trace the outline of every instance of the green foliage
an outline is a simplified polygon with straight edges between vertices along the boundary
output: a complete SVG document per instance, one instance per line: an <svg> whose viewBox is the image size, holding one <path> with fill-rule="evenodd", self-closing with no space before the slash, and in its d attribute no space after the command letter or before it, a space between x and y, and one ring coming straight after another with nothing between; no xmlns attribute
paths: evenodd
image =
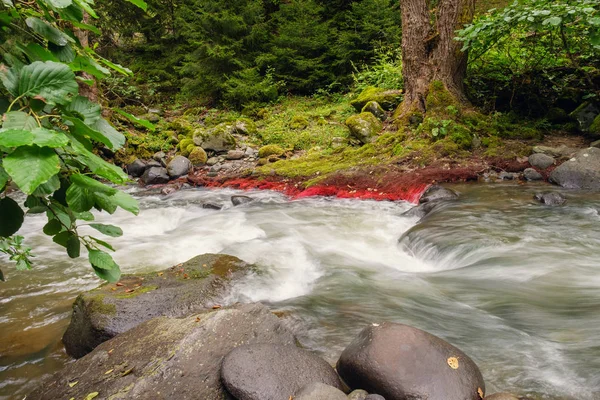
<svg viewBox="0 0 600 400"><path fill-rule="evenodd" d="M118 207L134 213L138 212L137 202L130 196L100 182L99 178L119 185L128 179L121 169L109 163L94 153L94 147L102 146L116 151L125 143L124 137L102 118L101 106L79 95L79 79L74 72L85 71L97 77L109 76L111 69L120 73L129 74L129 70L98 55L92 49L81 46L74 33L64 26L74 26L78 30L97 30L83 21L84 12L97 17L87 1L55 0L39 0L29 3L4 1L5 8L0 13L0 44L5 52L4 63L0 65L0 99L5 104L0 131L0 252L7 254L19 270L31 268L30 249L23 245L23 237L15 236L24 221L24 207L28 214L45 213L49 222L42 229L56 243L64 247L69 257L79 257L82 244L88 250L92 266L101 278L115 280L120 276L120 269L109 254L101 251L100 246L112 250L110 245L99 239L78 234L78 220L93 221L92 208L114 213ZM10 182L28 197L22 206L8 196L7 186ZM122 233L119 228L107 225L91 224L101 233L115 237ZM130 0L138 6L146 6L142 0Z"/></svg>
<svg viewBox="0 0 600 400"><path fill-rule="evenodd" d="M362 91L369 87L376 87L384 89L400 89L404 88L403 81L401 54L400 49L397 47L380 48L375 51L375 57L373 63L365 63L360 69L355 66L352 74L355 86L358 91Z"/></svg>

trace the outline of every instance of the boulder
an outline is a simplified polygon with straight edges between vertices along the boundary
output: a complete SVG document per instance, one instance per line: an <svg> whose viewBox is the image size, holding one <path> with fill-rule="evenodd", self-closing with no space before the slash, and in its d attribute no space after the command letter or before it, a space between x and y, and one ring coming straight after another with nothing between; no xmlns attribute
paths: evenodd
<svg viewBox="0 0 600 400"><path fill-rule="evenodd" d="M528 161L531 166L544 170L546 169L555 163L555 162L554 158L545 154L539 153L534 153L528 157Z"/></svg>
<svg viewBox="0 0 600 400"><path fill-rule="evenodd" d="M562 194L554 192L549 193L537 193L534 195L534 199L542 203L547 205L554 206L562 205L566 202L566 198Z"/></svg>
<svg viewBox="0 0 600 400"><path fill-rule="evenodd" d="M593 124L595 120L600 113L600 109L592 102L586 102L582 104L569 115L577 121L579 125L579 129L583 132L588 132Z"/></svg>
<svg viewBox="0 0 600 400"><path fill-rule="evenodd" d="M351 389L361 388L371 393L377 393L389 400L446 400L450 399L471 400L480 400L484 396L485 388L483 378L476 364L462 351L441 339L424 331L402 324L385 322L381 324L374 324L364 329L359 335L343 352L337 364L337 370L341 377Z"/></svg>
<svg viewBox="0 0 600 400"><path fill-rule="evenodd" d="M520 176L516 173L503 171L498 175L498 179L501 180L513 180L518 179L518 176Z"/></svg>
<svg viewBox="0 0 600 400"><path fill-rule="evenodd" d="M239 150L229 150L226 156L227 161L228 160L239 160L245 157L245 151Z"/></svg>
<svg viewBox="0 0 600 400"><path fill-rule="evenodd" d="M589 145L591 146L589 147L600 148L600 140L597 140L593 142Z"/></svg>
<svg viewBox="0 0 600 400"><path fill-rule="evenodd" d="M204 150L208 150L216 152L223 152L235 149L236 145L236 141L233 135L235 129L232 124L222 123L208 130L199 129L195 131L193 140L195 145L202 147Z"/></svg>
<svg viewBox="0 0 600 400"><path fill-rule="evenodd" d="M385 112L381 106L375 101L370 101L363 107L361 111L362 113L367 112L371 113L381 121L385 121L387 118L387 116Z"/></svg>
<svg viewBox="0 0 600 400"><path fill-rule="evenodd" d="M450 201L458 199L459 195L455 191L436 184L434 184L427 189L421 196L419 200L419 204L422 204L435 201Z"/></svg>
<svg viewBox="0 0 600 400"><path fill-rule="evenodd" d="M345 393L340 390L336 388L322 383L316 382L317 383L312 383L305 386L293 396L293 400L349 400Z"/></svg>
<svg viewBox="0 0 600 400"><path fill-rule="evenodd" d="M167 156L165 152L161 151L157 151L153 156L152 159L157 161L161 163L161 165L165 166L165 160Z"/></svg>
<svg viewBox="0 0 600 400"><path fill-rule="evenodd" d="M534 146L532 150L534 154L535 153L544 154L553 157L569 157L578 151L576 149L571 148L564 146L557 147L541 146Z"/></svg>
<svg viewBox="0 0 600 400"><path fill-rule="evenodd" d="M162 163L153 159L152 160L148 160L146 164L146 170L154 167L161 168L165 167Z"/></svg>
<svg viewBox="0 0 600 400"><path fill-rule="evenodd" d="M141 179L146 185L161 184L168 183L170 179L166 168L160 167L149 167L142 175Z"/></svg>
<svg viewBox="0 0 600 400"><path fill-rule="evenodd" d="M100 345L88 355L68 365L26 397L31 400L78 399L91 399L90 395L96 393L95 400L118 399L134 399L145 400L172 399L233 400L220 383L220 367L224 356L237 346L259 343L274 343L293 346L295 342L294 335L265 307L259 304L249 304L188 316L181 319L162 317L152 319Z"/></svg>
<svg viewBox="0 0 600 400"><path fill-rule="evenodd" d="M372 101L376 102L385 110L391 111L395 109L402 100L402 90L389 90L373 87L366 87L357 98L351 101L351 104L357 111L361 111L366 104Z"/></svg>
<svg viewBox="0 0 600 400"><path fill-rule="evenodd" d="M194 258L184 263L161 272L135 275L124 275L117 286L108 283L78 296L74 303L71 321L63 337L63 343L68 354L76 358L83 357L101 343L150 319L160 316L179 317L209 309L219 303L219 299L226 295L234 282L254 267L235 257L221 254L205 254Z"/></svg>
<svg viewBox="0 0 600 400"><path fill-rule="evenodd" d="M593 121L589 128L589 133L594 136L596 137L600 136L600 115L597 115Z"/></svg>
<svg viewBox="0 0 600 400"><path fill-rule="evenodd" d="M348 396L348 400L365 400L365 398L369 395L367 391L360 389L359 389L352 391Z"/></svg>
<svg viewBox="0 0 600 400"><path fill-rule="evenodd" d="M528 168L523 171L523 177L528 181L536 181L543 180L543 177L539 172L532 168Z"/></svg>
<svg viewBox="0 0 600 400"><path fill-rule="evenodd" d="M142 176L146 169L146 163L139 159L137 159L134 161L126 167L127 173L131 176L135 178L141 177Z"/></svg>
<svg viewBox="0 0 600 400"><path fill-rule="evenodd" d="M443 203L443 200L434 200L436 201L431 201L424 203L412 208L404 213L402 215L409 217L416 217L422 219L429 214L436 208Z"/></svg>
<svg viewBox="0 0 600 400"><path fill-rule="evenodd" d="M497 393L485 397L484 400L520 400L520 398L512 394L508 393Z"/></svg>
<svg viewBox="0 0 600 400"><path fill-rule="evenodd" d="M167 172L169 176L173 179L179 178L179 177L187 175L192 168L192 164L190 160L184 156L178 155L173 158L167 165Z"/></svg>
<svg viewBox="0 0 600 400"><path fill-rule="evenodd" d="M364 144L369 143L376 138L383 128L382 124L371 112L364 112L357 115L354 115L348 118L345 123L350 131L350 135Z"/></svg>
<svg viewBox="0 0 600 400"><path fill-rule="evenodd" d="M563 187L573 189L579 189L600 190L600 148L596 148L592 147L578 152L573 158L556 168L550 175L550 181L555 183Z"/></svg>
<svg viewBox="0 0 600 400"><path fill-rule="evenodd" d="M250 203L250 202L254 201L254 199L248 196L238 195L233 195L235 196L231 196L231 201L234 206L238 206L244 204Z"/></svg>
<svg viewBox="0 0 600 400"><path fill-rule="evenodd" d="M342 384L335 370L324 360L308 351L292 345L266 344L253 344L236 347L224 358L221 369L221 379L224 386L231 395L238 400L287 400L306 385L317 382L332 386L338 389L342 389Z"/></svg>
<svg viewBox="0 0 600 400"><path fill-rule="evenodd" d="M203 165L207 163L208 159L206 152L200 147L196 146L190 153L188 157L193 166L199 166Z"/></svg>

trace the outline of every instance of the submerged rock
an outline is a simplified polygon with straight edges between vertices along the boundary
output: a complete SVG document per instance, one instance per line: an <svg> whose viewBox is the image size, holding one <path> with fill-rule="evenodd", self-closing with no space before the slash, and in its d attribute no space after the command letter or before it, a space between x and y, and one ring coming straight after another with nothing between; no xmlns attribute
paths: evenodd
<svg viewBox="0 0 600 400"><path fill-rule="evenodd" d="M571 189L581 189L600 190L600 148L593 147L579 151L571 160L565 162L554 170L550 175L550 180L555 183L563 187Z"/></svg>
<svg viewBox="0 0 600 400"><path fill-rule="evenodd" d="M147 321L99 346L91 353L66 367L26 397L31 400L80 399L91 399L90 394L97 393L96 400L117 399L191 399L216 400L233 399L225 390L220 381L220 367L224 356L237 346L259 343L269 343L294 346L296 337L262 304L249 304L185 317L181 319L161 317Z"/></svg>
<svg viewBox="0 0 600 400"><path fill-rule="evenodd" d="M168 183L170 179L166 168L160 167L149 167L144 173L140 179L147 185L161 184Z"/></svg>
<svg viewBox="0 0 600 400"><path fill-rule="evenodd" d="M231 196L231 201L234 206L238 206L244 204L250 203L251 202L255 200L252 197L240 195L234 195L236 196Z"/></svg>
<svg viewBox="0 0 600 400"><path fill-rule="evenodd" d="M553 206L562 205L566 202L566 198L562 194L554 192L549 193L537 193L534 195L534 199L544 204Z"/></svg>
<svg viewBox="0 0 600 400"><path fill-rule="evenodd" d="M353 342L344 350L337 364L337 370L341 377L351 389L361 388L369 392L379 394L390 400L447 400L451 399L470 400L481 400L485 391L483 378L476 364L462 351L441 339L424 331L405 325L386 322L379 325L373 325L365 328Z"/></svg>
<svg viewBox="0 0 600 400"><path fill-rule="evenodd" d="M531 166L544 170L546 169L555 163L555 162L554 158L545 154L539 153L535 153L530 156L529 155L528 161Z"/></svg>
<svg viewBox="0 0 600 400"><path fill-rule="evenodd" d="M371 112L363 112L363 113L349 117L345 122L350 131L350 135L364 144L369 143L375 139L383 128L382 124Z"/></svg>
<svg viewBox="0 0 600 400"><path fill-rule="evenodd" d="M305 386L293 396L293 400L349 400L345 393L338 389L334 387L322 383L316 382L318 383L312 383Z"/></svg>
<svg viewBox="0 0 600 400"><path fill-rule="evenodd" d="M435 201L449 201L458 199L459 195L455 191L436 184L429 187L421 196L419 200L419 204Z"/></svg>
<svg viewBox="0 0 600 400"><path fill-rule="evenodd" d="M244 275L254 267L235 257L221 254L205 254L194 258L184 263L161 272L135 275L124 275L118 286L108 283L78 296L74 304L71 322L63 337L63 343L68 354L76 358L83 357L101 343L150 319L160 316L179 317L212 308L231 287L234 281Z"/></svg>
<svg viewBox="0 0 600 400"><path fill-rule="evenodd" d="M318 382L341 389L342 384L336 372L326 361L306 350L298 348L293 345L259 344L236 347L224 358L221 370L221 377L224 387L238 400L271 400L288 399L305 386L312 383Z"/></svg>

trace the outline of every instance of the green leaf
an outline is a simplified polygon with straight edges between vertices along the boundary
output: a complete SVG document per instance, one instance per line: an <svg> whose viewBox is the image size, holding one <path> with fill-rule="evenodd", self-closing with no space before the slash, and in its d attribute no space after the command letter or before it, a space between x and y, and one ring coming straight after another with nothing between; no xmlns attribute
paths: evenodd
<svg viewBox="0 0 600 400"><path fill-rule="evenodd" d="M29 145L33 144L33 133L29 131L23 130L15 130L17 129L5 130L4 129L0 131L0 146L7 147L17 147Z"/></svg>
<svg viewBox="0 0 600 400"><path fill-rule="evenodd" d="M92 25L75 21L72 21L73 26L81 30L85 30L90 31L100 36L102 33L98 28Z"/></svg>
<svg viewBox="0 0 600 400"><path fill-rule="evenodd" d="M92 58L88 56L86 57L78 55L69 65L72 70L76 72L79 71L83 71L88 73L92 75L96 78L101 79L109 75L110 75L110 70L104 67L99 64Z"/></svg>
<svg viewBox="0 0 600 400"><path fill-rule="evenodd" d="M116 226L111 225L99 224L90 224L91 227L108 236L113 237L119 237L123 235L123 233L122 229Z"/></svg>
<svg viewBox="0 0 600 400"><path fill-rule="evenodd" d="M0 63L0 80L8 92L14 96L18 96L18 83L19 71L17 67L8 68L8 67Z"/></svg>
<svg viewBox="0 0 600 400"><path fill-rule="evenodd" d="M55 55L45 48L36 43L30 43L25 47L21 50L26 54L30 61L53 61L57 62L59 61Z"/></svg>
<svg viewBox="0 0 600 400"><path fill-rule="evenodd" d="M81 246L79 238L75 235L71 235L67 241L67 253L70 258L78 258L80 255L80 250Z"/></svg>
<svg viewBox="0 0 600 400"><path fill-rule="evenodd" d="M121 191L117 191L117 193L112 196L110 200L123 209L130 212L135 215L138 215L139 211L139 205L137 201L130 195L126 193Z"/></svg>
<svg viewBox="0 0 600 400"><path fill-rule="evenodd" d="M114 261L111 255L105 252L100 250L90 249L89 252L89 260L92 265L97 268L105 270L110 270L119 268L117 264Z"/></svg>
<svg viewBox="0 0 600 400"><path fill-rule="evenodd" d="M60 187L60 179L58 175L55 175L46 182L42 184L34 191L33 196L46 196L52 194L57 191Z"/></svg>
<svg viewBox="0 0 600 400"><path fill-rule="evenodd" d="M99 268L93 265L92 264L92 268L95 270L94 271L98 277L111 283L115 283L118 282L121 276L121 272L117 264L116 268L111 270L107 270Z"/></svg>
<svg viewBox="0 0 600 400"><path fill-rule="evenodd" d="M68 189L66 193L66 199L67 203L72 210L79 213L89 211L93 207L95 203L93 195L88 189L77 184L73 183Z"/></svg>
<svg viewBox="0 0 600 400"><path fill-rule="evenodd" d="M553 17L552 17L545 19L542 23L542 25L546 25L549 24L553 26L557 26L561 24L562 22L562 18L557 16Z"/></svg>
<svg viewBox="0 0 600 400"><path fill-rule="evenodd" d="M94 193L95 205L99 210L103 210L112 215L116 211L118 206L114 201L111 196L108 196L102 193Z"/></svg>
<svg viewBox="0 0 600 400"><path fill-rule="evenodd" d="M70 45L63 46L59 46L49 43L48 46L49 50L58 58L60 62L67 63L71 63L75 58L75 53Z"/></svg>
<svg viewBox="0 0 600 400"><path fill-rule="evenodd" d="M37 128L32 131L33 137L32 143L41 147L60 148L66 146L69 142L68 137L63 133L43 128Z"/></svg>
<svg viewBox="0 0 600 400"><path fill-rule="evenodd" d="M53 236L58 234L59 233L63 230L63 226L59 220L55 219L52 219L48 221L48 222L43 228L43 233L49 236Z"/></svg>
<svg viewBox="0 0 600 400"><path fill-rule="evenodd" d="M88 14L94 18L98 18L97 14L95 12L91 6L93 4L94 4L93 0L74 0L75 3L85 10Z"/></svg>
<svg viewBox="0 0 600 400"><path fill-rule="evenodd" d="M148 121L144 119L139 118L120 109L115 109L116 112L124 116L130 120L131 121L148 129L152 131L155 131L156 127L151 123Z"/></svg>
<svg viewBox="0 0 600 400"><path fill-rule="evenodd" d="M24 112L18 111L15 111L4 114L3 118L3 122L2 129L11 130L9 129L21 130L25 130L30 131L38 127L38 125L35 119Z"/></svg>
<svg viewBox="0 0 600 400"><path fill-rule="evenodd" d="M24 213L18 203L9 197L0 199L0 237L9 237L16 233L20 228L24 220Z"/></svg>
<svg viewBox="0 0 600 400"><path fill-rule="evenodd" d="M126 0L133 4L145 11L147 10L147 4L145 1L141 0Z"/></svg>
<svg viewBox="0 0 600 400"><path fill-rule="evenodd" d="M112 196L118 192L117 189L108 186L96 180L81 174L75 174L71 176L71 182L82 188L86 189L93 193L102 193L108 196Z"/></svg>
<svg viewBox="0 0 600 400"><path fill-rule="evenodd" d="M27 194L32 194L39 185L49 180L52 176L57 174L60 170L60 160L56 153L51 149L34 146L26 146L18 148L4 159L3 166L6 171L21 190Z"/></svg>
<svg viewBox="0 0 600 400"><path fill-rule="evenodd" d="M112 149L114 149L112 142L102 133L94 129L86 124L80 119L75 117L63 116L63 118L71 123L70 130L73 134L86 137L101 143Z"/></svg>
<svg viewBox="0 0 600 400"><path fill-rule="evenodd" d="M44 1L52 7L57 9L64 8L65 8L71 5L72 4L72 0L46 0Z"/></svg>
<svg viewBox="0 0 600 400"><path fill-rule="evenodd" d="M71 42L75 43L74 39L73 39L60 30L56 28L50 24L38 18L34 17L30 17L25 20L28 27L37 33L50 42L55 44L59 46L64 46Z"/></svg>
<svg viewBox="0 0 600 400"><path fill-rule="evenodd" d="M76 96L70 104L66 107L66 111L72 115L83 120L84 123L90 126L92 125L101 118L101 108L99 104L92 102L87 98L83 96Z"/></svg>
<svg viewBox="0 0 600 400"><path fill-rule="evenodd" d="M130 76L133 75L132 71L129 69L122 66L118 64L113 63L106 59L102 57L98 56L99 62L103 63L104 64L111 69L120 73L124 75Z"/></svg>
<svg viewBox="0 0 600 400"><path fill-rule="evenodd" d="M75 221L74 217L71 212L67 209L61 206L58 206L55 204L52 205L52 210L47 211L46 216L47 214L48 219L58 219L61 223L61 224L69 229L73 229Z"/></svg>
<svg viewBox="0 0 600 400"><path fill-rule="evenodd" d="M27 213L28 214L38 214L43 213L47 211L47 207L45 201L38 197L33 195L29 195L24 203L24 206L28 208Z"/></svg>
<svg viewBox="0 0 600 400"><path fill-rule="evenodd" d="M94 123L92 127L97 131L102 133L110 142L112 146L111 149L116 150L122 148L126 140L124 135L119 132L108 123L105 119L101 118Z"/></svg>
<svg viewBox="0 0 600 400"><path fill-rule="evenodd" d="M38 96L48 103L64 104L70 102L70 95L76 95L79 89L74 74L67 65L50 61L43 62L37 61L24 67L21 71L19 79L19 88L18 93L22 96L34 97Z"/></svg>
<svg viewBox="0 0 600 400"><path fill-rule="evenodd" d="M95 174L107 179L116 184L122 184L128 181L128 177L121 168L118 167L105 161L91 152L82 144L78 141L73 139L71 143L75 156Z"/></svg>
<svg viewBox="0 0 600 400"><path fill-rule="evenodd" d="M86 221L93 221L95 218L93 214L91 212L87 211L86 212L74 213L75 217L78 219L80 219Z"/></svg>
<svg viewBox="0 0 600 400"><path fill-rule="evenodd" d="M71 237L75 236L74 232L69 231L65 231L59 233L53 237L53 241L58 244L66 248Z"/></svg>
<svg viewBox="0 0 600 400"><path fill-rule="evenodd" d="M113 246L108 243L97 238L93 237L90 236L89 238L93 240L100 245L112 251L115 251L113 247Z"/></svg>
<svg viewBox="0 0 600 400"><path fill-rule="evenodd" d="M0 192L1 192L6 184L10 179L9 175L6 172L2 166L0 164Z"/></svg>

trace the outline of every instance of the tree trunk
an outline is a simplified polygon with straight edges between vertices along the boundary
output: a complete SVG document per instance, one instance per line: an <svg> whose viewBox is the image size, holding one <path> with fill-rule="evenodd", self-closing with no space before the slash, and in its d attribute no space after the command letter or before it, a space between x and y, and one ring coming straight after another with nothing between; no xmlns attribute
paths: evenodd
<svg viewBox="0 0 600 400"><path fill-rule="evenodd" d="M83 82L78 82L79 86L79 94L86 97L93 102L97 102L98 98L98 86L94 76L86 72L81 72L80 75L83 79L93 81L92 85L88 85L87 83ZM74 33L77 38L83 47L89 47L89 31L75 28ZM87 12L85 12L83 18L83 22L87 24L89 23L89 16Z"/></svg>
<svg viewBox="0 0 600 400"><path fill-rule="evenodd" d="M413 113L425 114L429 109L427 99L434 82L440 82L438 89L445 89L454 103L467 104L468 100L465 95L463 81L465 77L467 64L467 54L460 51L462 43L454 40L456 30L461 29L473 20L475 0L400 0L402 16L402 47L403 73L405 89L405 97L396 114L401 118Z"/></svg>

